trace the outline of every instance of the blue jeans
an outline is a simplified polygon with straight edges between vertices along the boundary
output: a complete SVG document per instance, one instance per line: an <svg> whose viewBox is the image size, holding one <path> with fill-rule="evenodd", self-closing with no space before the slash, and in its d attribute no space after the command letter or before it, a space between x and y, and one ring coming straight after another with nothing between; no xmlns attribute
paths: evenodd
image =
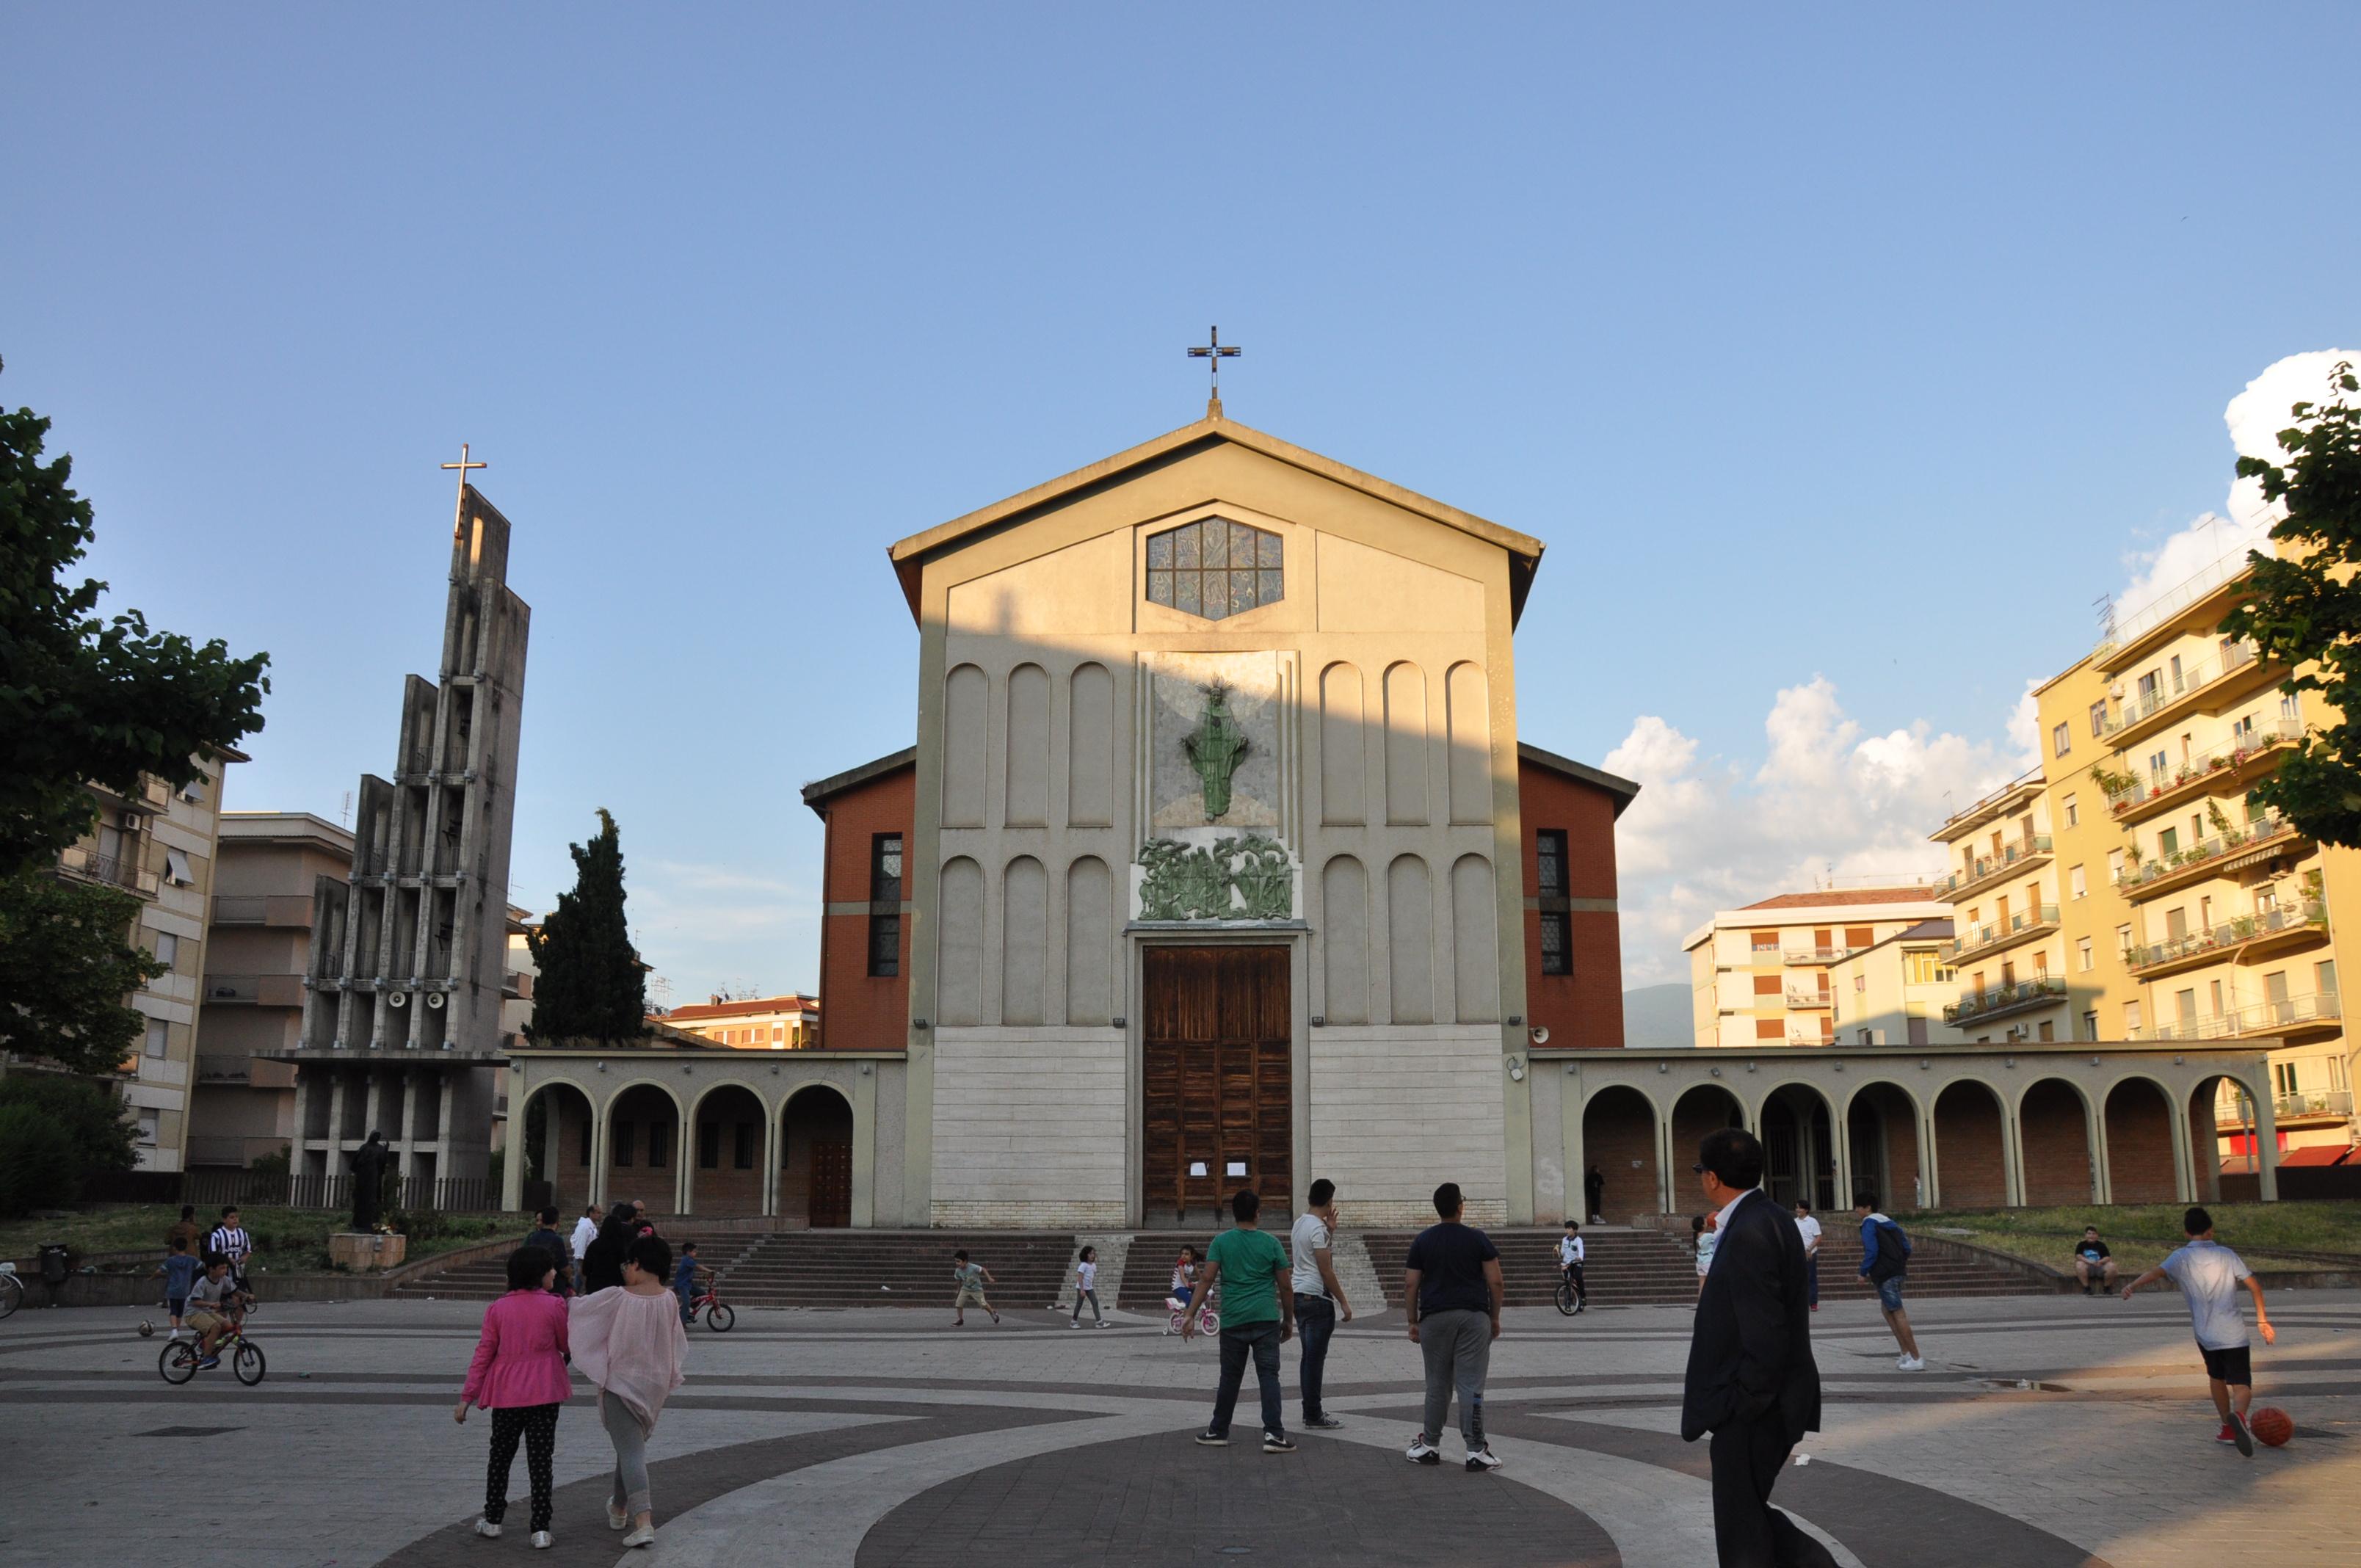
<svg viewBox="0 0 2361 1568"><path fill-rule="evenodd" d="M1284 1433L1279 1373L1279 1324L1275 1321L1262 1321L1235 1327L1225 1324L1219 1332L1220 1373L1215 1403L1208 1432L1224 1437L1229 1431L1249 1354L1254 1362L1259 1387L1263 1430L1271 1433Z"/></svg>
<svg viewBox="0 0 2361 1568"><path fill-rule="evenodd" d="M693 1321L692 1301L693 1303L692 1288L686 1285L675 1287L675 1292L679 1301L682 1320L685 1326Z"/></svg>
<svg viewBox="0 0 2361 1568"><path fill-rule="evenodd" d="M1819 1280L1817 1258L1816 1254L1807 1255L1807 1304L1812 1307L1818 1306Z"/></svg>
<svg viewBox="0 0 2361 1568"><path fill-rule="evenodd" d="M1323 1417L1322 1387L1325 1357L1337 1322L1334 1302L1326 1296L1310 1296L1298 1293L1294 1299L1298 1333L1301 1343L1301 1383L1304 1420L1309 1423Z"/></svg>

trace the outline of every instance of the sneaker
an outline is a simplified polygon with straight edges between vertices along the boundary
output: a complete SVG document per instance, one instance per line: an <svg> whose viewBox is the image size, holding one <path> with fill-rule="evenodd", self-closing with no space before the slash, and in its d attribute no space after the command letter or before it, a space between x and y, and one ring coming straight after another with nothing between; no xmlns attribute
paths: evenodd
<svg viewBox="0 0 2361 1568"><path fill-rule="evenodd" d="M1323 1414L1314 1417L1303 1418L1302 1425L1308 1429L1323 1430L1335 1430L1341 1428L1344 1423L1338 1419L1331 1415Z"/></svg>
<svg viewBox="0 0 2361 1568"><path fill-rule="evenodd" d="M1079 1330L1082 1326L1077 1320L1070 1321L1069 1327L1070 1330Z"/></svg>
<svg viewBox="0 0 2361 1568"><path fill-rule="evenodd" d="M1405 1452L1405 1457L1412 1463L1428 1465L1437 1465L1442 1462L1441 1452L1430 1444L1425 1434L1422 1432L1415 1437Z"/></svg>
<svg viewBox="0 0 2361 1568"><path fill-rule="evenodd" d="M1100 1319L1094 1322L1094 1327L1100 1329L1106 1329L1114 1326L1110 1320Z"/></svg>
<svg viewBox="0 0 2361 1568"><path fill-rule="evenodd" d="M1296 1452L1296 1444L1283 1433L1266 1431L1262 1435L1262 1451L1267 1453L1285 1453Z"/></svg>
<svg viewBox="0 0 2361 1568"><path fill-rule="evenodd" d="M1229 1441L1225 1432L1216 1432L1209 1430L1195 1434L1194 1442L1200 1446L1226 1446Z"/></svg>
<svg viewBox="0 0 2361 1568"><path fill-rule="evenodd" d="M2217 1434L2216 1442L2224 1444L2235 1444L2238 1440L2237 1432L2230 1422L2224 1421Z"/></svg>
<svg viewBox="0 0 2361 1568"><path fill-rule="evenodd" d="M610 1500L607 1506L608 1527L612 1530L620 1531L628 1527L630 1516L627 1510L616 1507Z"/></svg>
<svg viewBox="0 0 2361 1568"><path fill-rule="evenodd" d="M488 1539L498 1539L502 1533L502 1527L500 1523L489 1521L479 1518L475 1526L475 1533Z"/></svg>
<svg viewBox="0 0 2361 1568"><path fill-rule="evenodd" d="M1818 1303L1815 1302L1810 1304L1809 1310L1816 1313L1819 1309Z"/></svg>
<svg viewBox="0 0 2361 1568"><path fill-rule="evenodd" d="M1923 1356L1905 1354L1897 1358L1897 1369L1906 1371L1925 1370L1926 1364Z"/></svg>
<svg viewBox="0 0 2361 1568"><path fill-rule="evenodd" d="M554 1535L548 1530L534 1531L530 1539L533 1549L544 1550L554 1546Z"/></svg>
<svg viewBox="0 0 2361 1568"><path fill-rule="evenodd" d="M2233 1434L2233 1439L2241 1454L2252 1458L2254 1451L2253 1440L2243 1418L2234 1410L2227 1420Z"/></svg>
<svg viewBox="0 0 2361 1568"><path fill-rule="evenodd" d="M205 1356L196 1364L199 1370L216 1368L222 1364L218 1355Z"/></svg>
<svg viewBox="0 0 2361 1568"><path fill-rule="evenodd" d="M1502 1461L1494 1454L1488 1445L1482 1449L1470 1453L1466 1459L1466 1469L1471 1473L1479 1473L1501 1468Z"/></svg>
<svg viewBox="0 0 2361 1568"><path fill-rule="evenodd" d="M620 1544L628 1548L633 1548L653 1545L656 1539L656 1530L651 1523L640 1527L622 1537Z"/></svg>

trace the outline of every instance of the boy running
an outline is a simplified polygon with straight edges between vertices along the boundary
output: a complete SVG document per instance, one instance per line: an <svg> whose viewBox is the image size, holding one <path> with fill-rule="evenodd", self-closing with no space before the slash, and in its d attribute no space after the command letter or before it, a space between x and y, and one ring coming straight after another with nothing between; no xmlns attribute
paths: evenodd
<svg viewBox="0 0 2361 1568"><path fill-rule="evenodd" d="M2256 1328L2267 1344L2275 1343L2276 1332L2268 1320L2262 1288L2236 1254L2214 1241L2213 1223L2206 1209L2192 1205L2184 1215L2185 1245L2123 1288L2122 1299L2128 1301L2136 1291L2157 1280L2169 1278L2182 1290L2191 1312L2193 1330L2209 1377L2211 1395L2223 1421L2216 1442L2234 1444L2248 1458L2255 1450L2246 1417L2251 1398L2250 1340L2235 1298L2241 1286L2254 1297Z"/></svg>
<svg viewBox="0 0 2361 1568"><path fill-rule="evenodd" d="M1564 1277L1573 1286L1576 1295L1575 1312L1578 1314L1587 1309L1587 1289L1584 1277L1585 1245L1579 1234L1579 1223L1569 1217L1565 1223L1565 1234L1558 1245L1558 1255Z"/></svg>
<svg viewBox="0 0 2361 1568"><path fill-rule="evenodd" d="M966 1249L959 1249L954 1252L954 1277L957 1283L954 1326L964 1326L964 1310L971 1305L983 1308L996 1325L1001 1317L987 1299L984 1288L997 1281L983 1266L971 1262Z"/></svg>

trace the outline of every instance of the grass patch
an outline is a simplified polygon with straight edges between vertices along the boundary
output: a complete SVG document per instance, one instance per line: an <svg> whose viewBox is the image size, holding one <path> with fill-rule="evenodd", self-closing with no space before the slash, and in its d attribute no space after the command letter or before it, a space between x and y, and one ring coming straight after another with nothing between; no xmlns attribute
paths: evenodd
<svg viewBox="0 0 2361 1568"><path fill-rule="evenodd" d="M2103 1206L1996 1211L1925 1211L1905 1216L1905 1227L1916 1234L1954 1229L1973 1234L1959 1238L2071 1272L2072 1250L2086 1225L2096 1224L2121 1269L2132 1274L2152 1266L2183 1242L2183 1205ZM2361 1255L2361 1201L2308 1201L2304 1202L2208 1204L2217 1238L2256 1267L2319 1268L2319 1262L2284 1255L2284 1250Z"/></svg>
<svg viewBox="0 0 2361 1568"><path fill-rule="evenodd" d="M24 1219L0 1223L0 1256L29 1260L42 1245L64 1242L76 1256L114 1253L150 1253L159 1264L166 1254L165 1235L180 1216L177 1204L105 1204L89 1206L55 1220ZM327 1236L349 1229L350 1211L252 1207L243 1210L242 1221L256 1243L256 1264L271 1270L317 1271L328 1268ZM429 1257L512 1233L521 1240L529 1224L513 1219L395 1212L388 1217L409 1237L406 1262ZM200 1209L199 1222L210 1224L218 1215Z"/></svg>

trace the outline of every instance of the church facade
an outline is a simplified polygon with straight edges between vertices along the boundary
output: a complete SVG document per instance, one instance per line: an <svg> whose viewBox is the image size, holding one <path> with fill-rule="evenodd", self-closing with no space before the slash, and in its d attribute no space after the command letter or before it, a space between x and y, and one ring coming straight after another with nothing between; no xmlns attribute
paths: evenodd
<svg viewBox="0 0 2361 1568"><path fill-rule="evenodd" d="M1531 963L1570 961L1570 921L1584 918L1597 986L1620 996L1613 915L1611 820L1634 786L1552 757L1551 776L1605 798L1579 848L1608 872L1604 893L1567 894L1565 830L1548 846L1560 908L1540 911L1522 822L1512 630L1543 548L1538 541L1215 416L897 544L891 551L922 641L902 894L907 905L903 1221L943 1227L1088 1228L1208 1223L1231 1190L1251 1185L1288 1210L1316 1175L1337 1181L1363 1223L1421 1221L1436 1182L1459 1180L1478 1219L1518 1223L1561 1210L1565 1179L1554 1137L1537 1144L1524 1069Z"/></svg>

